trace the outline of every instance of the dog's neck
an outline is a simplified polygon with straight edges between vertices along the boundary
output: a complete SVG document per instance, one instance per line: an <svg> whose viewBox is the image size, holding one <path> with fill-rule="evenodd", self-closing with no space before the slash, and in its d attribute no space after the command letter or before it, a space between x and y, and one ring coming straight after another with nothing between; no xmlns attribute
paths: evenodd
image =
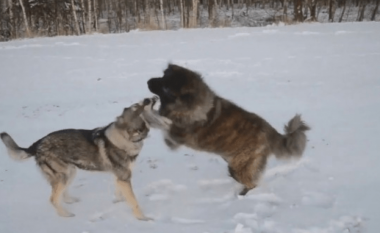
<svg viewBox="0 0 380 233"><path fill-rule="evenodd" d="M125 130L118 129L115 125L115 123L112 123L105 131L105 135L112 144L119 149L124 150L128 155L133 156L139 153L143 144L143 141L135 142L130 141L128 132Z"/></svg>
<svg viewBox="0 0 380 233"><path fill-rule="evenodd" d="M215 105L215 95L210 91L206 96L203 101L201 105L195 107L195 108L177 112L177 111L172 112L170 111L164 115L173 121L175 125L181 128L185 127L186 129L190 125L194 126L198 125L202 125L206 123L210 120L209 117L209 113L217 106L213 106Z"/></svg>

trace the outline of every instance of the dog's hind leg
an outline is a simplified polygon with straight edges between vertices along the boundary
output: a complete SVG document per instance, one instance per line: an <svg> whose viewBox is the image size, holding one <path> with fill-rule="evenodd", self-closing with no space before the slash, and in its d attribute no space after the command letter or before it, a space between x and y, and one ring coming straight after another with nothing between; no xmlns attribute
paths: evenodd
<svg viewBox="0 0 380 233"><path fill-rule="evenodd" d="M75 177L76 173L76 167L70 165L68 173L68 178L66 186L66 188L63 193L63 199L65 203L70 204L80 201L80 199L75 197L70 196L68 192L69 185L70 185Z"/></svg>
<svg viewBox="0 0 380 233"><path fill-rule="evenodd" d="M126 201L131 208L132 208L133 214L137 219L146 221L150 220L154 220L153 219L146 217L141 210L137 201L134 194L131 184L130 179L125 180L117 179L118 190L119 189L120 189Z"/></svg>
<svg viewBox="0 0 380 233"><path fill-rule="evenodd" d="M66 165L62 162L56 161L49 159L50 160L37 161L38 164L42 172L48 180L52 187L52 191L50 201L56 210L59 215L63 217L71 217L76 216L69 212L62 207L60 201L62 195L67 185L68 180L69 176L69 171Z"/></svg>
<svg viewBox="0 0 380 233"><path fill-rule="evenodd" d="M60 180L58 182L53 184L52 187L52 192L50 200L52 204L55 208L58 214L59 215L63 217L71 217L75 216L75 215L69 212L62 207L60 203L60 198L66 186L66 184Z"/></svg>
<svg viewBox="0 0 380 233"><path fill-rule="evenodd" d="M244 186L243 190L238 194L241 195L246 195L249 191L257 186L260 178L265 168L267 158L267 154L256 154L243 164L239 163L233 163L233 160L229 165L229 171L232 178L233 178L240 183L244 185Z"/></svg>

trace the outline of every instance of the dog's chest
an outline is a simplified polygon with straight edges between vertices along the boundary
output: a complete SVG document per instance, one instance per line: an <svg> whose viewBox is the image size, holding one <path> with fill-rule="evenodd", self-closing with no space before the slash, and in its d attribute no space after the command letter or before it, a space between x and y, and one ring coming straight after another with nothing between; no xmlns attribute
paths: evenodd
<svg viewBox="0 0 380 233"><path fill-rule="evenodd" d="M127 143L124 149L129 156L134 156L140 153L141 150L143 146L143 142L141 140L140 142L132 143L134 142L128 143Z"/></svg>

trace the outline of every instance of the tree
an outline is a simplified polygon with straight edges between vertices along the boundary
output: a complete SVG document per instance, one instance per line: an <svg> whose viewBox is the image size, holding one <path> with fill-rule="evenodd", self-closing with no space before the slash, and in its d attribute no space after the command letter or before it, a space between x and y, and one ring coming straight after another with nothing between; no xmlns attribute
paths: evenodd
<svg viewBox="0 0 380 233"><path fill-rule="evenodd" d="M335 8L336 8L335 5L336 5L335 0L329 0L329 22L334 22Z"/></svg>
<svg viewBox="0 0 380 233"><path fill-rule="evenodd" d="M88 26L87 24L88 33L91 33L92 29L92 16L91 1L93 0L88 0Z"/></svg>
<svg viewBox="0 0 380 233"><path fill-rule="evenodd" d="M166 26L165 18L164 14L163 1L164 0L160 0L160 6L161 18L163 29L167 30L165 29L167 29Z"/></svg>
<svg viewBox="0 0 380 233"><path fill-rule="evenodd" d="M97 2L97 0L94 0L93 4L94 8L94 19L95 27L95 31L98 31L98 10L97 5L98 7ZM92 0L88 0L90 1Z"/></svg>
<svg viewBox="0 0 380 233"><path fill-rule="evenodd" d="M198 4L199 0L192 0L192 15L190 23L190 27L194 28L195 27L197 26L197 22L198 10Z"/></svg>
<svg viewBox="0 0 380 233"><path fill-rule="evenodd" d="M216 0L208 0L208 4L209 26L215 26L216 16Z"/></svg>
<svg viewBox="0 0 380 233"><path fill-rule="evenodd" d="M302 0L294 0L294 20L297 22L301 22L303 21L302 6Z"/></svg>
<svg viewBox="0 0 380 233"><path fill-rule="evenodd" d="M317 21L316 14L316 12L317 0L311 0L309 4L310 14L310 20L313 21Z"/></svg>
<svg viewBox="0 0 380 233"><path fill-rule="evenodd" d="M372 13L371 20L372 21L374 21L379 7L380 0L376 0L376 5Z"/></svg>
<svg viewBox="0 0 380 233"><path fill-rule="evenodd" d="M180 19L181 27L183 28L185 27L184 18L184 9L183 0L180 0Z"/></svg>
<svg viewBox="0 0 380 233"><path fill-rule="evenodd" d="M282 21L284 22L288 22L287 13L288 4L287 0L283 0L283 12Z"/></svg>
<svg viewBox="0 0 380 233"><path fill-rule="evenodd" d="M9 19L10 29L10 38L12 39L16 38L16 31L14 19L13 14L13 5L12 0L8 0Z"/></svg>
<svg viewBox="0 0 380 233"><path fill-rule="evenodd" d="M360 1L360 5L359 7L357 21L363 21L364 18L364 14L366 6L367 3L363 1Z"/></svg>
<svg viewBox="0 0 380 233"><path fill-rule="evenodd" d="M28 21L27 19L24 5L23 0L19 0L20 5L22 10L24 22L26 32L27 36L27 37L31 37L30 29L29 28Z"/></svg>
<svg viewBox="0 0 380 233"><path fill-rule="evenodd" d="M80 35L80 32L79 25L77 17L76 12L74 1L75 0L71 0L72 13L74 18L74 25L75 23L74 27L75 25L77 35Z"/></svg>
<svg viewBox="0 0 380 233"><path fill-rule="evenodd" d="M341 15L339 19L339 22L342 22L343 18L346 8L346 0L342 0L343 8L342 13L341 11Z"/></svg>
<svg viewBox="0 0 380 233"><path fill-rule="evenodd" d="M81 0L82 16L82 28L84 33L86 33L86 29L84 28L86 28L86 24L85 19L86 19L85 14L85 9L84 0Z"/></svg>

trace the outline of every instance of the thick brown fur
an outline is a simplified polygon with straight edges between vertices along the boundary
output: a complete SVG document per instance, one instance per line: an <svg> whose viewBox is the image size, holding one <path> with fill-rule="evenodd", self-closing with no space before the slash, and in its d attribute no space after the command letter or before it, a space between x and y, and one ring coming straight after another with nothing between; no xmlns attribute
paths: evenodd
<svg viewBox="0 0 380 233"><path fill-rule="evenodd" d="M145 111L150 111L152 107L146 107L155 104L155 99L147 100L142 104L135 104L128 108L125 108L121 116L117 117L116 121L103 128L97 128L92 130L72 129L67 129L54 132L40 139L28 148L22 148L18 146L11 136L4 132L0 134L1 139L7 148L9 156L17 160L22 160L30 157L34 157L39 168L52 186L52 192L50 200L59 215L65 217L75 216L63 208L60 203L61 195L66 203L78 202L77 198L70 197L67 192L67 188L73 179L77 168L92 171L97 171L110 172L114 174L116 179L116 195L119 201L124 198L131 207L136 218L142 220L151 220L143 214L134 195L131 184L132 166L143 145L143 141L147 136L149 132L149 126L140 115Z"/></svg>
<svg viewBox="0 0 380 233"><path fill-rule="evenodd" d="M227 161L230 174L237 181L244 185L244 189L239 194L244 195L251 189L257 186L260 176L264 170L269 155L274 153L277 158L284 158L299 157L303 154L307 141L305 133L309 128L301 119L300 115L296 115L285 127L285 136L278 133L269 123L259 116L243 109L231 102L215 94L203 80L199 74L188 69L173 64L169 64L162 77L149 79L148 84L150 91L160 97L161 103L159 114L171 120L171 127L166 130L165 142L170 148L174 149L181 145L187 146L197 150L219 154Z"/></svg>

